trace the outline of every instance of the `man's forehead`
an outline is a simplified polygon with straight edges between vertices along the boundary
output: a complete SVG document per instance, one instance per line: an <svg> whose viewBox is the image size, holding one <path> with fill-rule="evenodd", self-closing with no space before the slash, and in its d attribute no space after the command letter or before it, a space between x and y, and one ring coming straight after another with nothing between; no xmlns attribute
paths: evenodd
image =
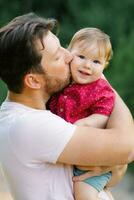
<svg viewBox="0 0 134 200"><path fill-rule="evenodd" d="M58 38L50 31L49 31L47 35L45 35L42 41L39 39L36 41L36 46L39 51L45 51L47 54L47 52L51 54L52 55L56 54L56 53L60 47L60 43Z"/></svg>
<svg viewBox="0 0 134 200"><path fill-rule="evenodd" d="M60 44L59 40L53 33L49 31L46 37L45 36L43 41L45 48L46 52L53 54L55 54L58 50L60 46Z"/></svg>

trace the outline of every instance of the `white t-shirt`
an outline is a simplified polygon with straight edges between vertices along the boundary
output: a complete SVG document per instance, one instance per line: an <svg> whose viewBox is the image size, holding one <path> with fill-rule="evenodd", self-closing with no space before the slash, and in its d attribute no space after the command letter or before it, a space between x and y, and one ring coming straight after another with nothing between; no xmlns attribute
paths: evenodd
<svg viewBox="0 0 134 200"><path fill-rule="evenodd" d="M33 109L17 103L5 101L1 106L0 115L0 160L14 200L74 200L73 195L72 170L71 166L60 164L55 164L58 158L71 138L75 130L76 126L68 123L59 117L51 113L50 111Z"/></svg>

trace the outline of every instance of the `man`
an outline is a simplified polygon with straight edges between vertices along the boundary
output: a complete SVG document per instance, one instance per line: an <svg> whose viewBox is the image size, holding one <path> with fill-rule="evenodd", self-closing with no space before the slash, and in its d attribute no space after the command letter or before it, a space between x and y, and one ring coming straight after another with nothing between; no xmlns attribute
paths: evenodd
<svg viewBox="0 0 134 200"><path fill-rule="evenodd" d="M72 59L71 54L66 49L62 48L58 39L51 31L55 24L55 20L46 20L33 14L28 14L16 18L7 25L0 29L0 76L7 85L9 90L9 94L7 100L1 105L0 120L0 144L1 148L0 155L0 161L9 184L13 198L16 200L73 200L72 173L71 165L92 166L109 166L127 163L129 162L129 156L132 151L134 146L133 121L130 113L117 94L114 110L109 120L106 131L104 130L88 127L79 127L68 123L59 117L46 110L46 103L52 94L60 90L68 84L70 76L69 65Z"/></svg>

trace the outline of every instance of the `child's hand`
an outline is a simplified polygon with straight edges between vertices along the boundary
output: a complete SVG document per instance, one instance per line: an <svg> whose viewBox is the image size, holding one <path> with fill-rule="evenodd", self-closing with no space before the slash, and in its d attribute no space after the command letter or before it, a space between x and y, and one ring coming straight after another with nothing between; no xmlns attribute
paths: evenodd
<svg viewBox="0 0 134 200"><path fill-rule="evenodd" d="M84 126L85 124L86 118L78 120L74 123L74 124L78 126Z"/></svg>
<svg viewBox="0 0 134 200"><path fill-rule="evenodd" d="M83 174L79 176L75 176L71 179L75 182L80 181L82 181L86 179L94 176L99 176L108 172L112 170L113 167L88 167L90 168L86 167L78 167L78 168L86 170L88 169L91 171L86 172ZM93 168L92 169L92 170L89 169Z"/></svg>

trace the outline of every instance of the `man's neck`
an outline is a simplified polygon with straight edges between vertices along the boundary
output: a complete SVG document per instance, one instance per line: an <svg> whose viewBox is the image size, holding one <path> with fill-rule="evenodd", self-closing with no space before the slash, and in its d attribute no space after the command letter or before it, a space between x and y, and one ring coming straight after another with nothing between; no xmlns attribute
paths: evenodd
<svg viewBox="0 0 134 200"><path fill-rule="evenodd" d="M49 96L48 95L44 95L44 98L39 92L38 94L36 93L29 94L25 93L17 94L18 93L9 92L8 99L9 97L9 100L14 102L19 103L32 108L42 110L46 109L46 104L49 98Z"/></svg>

